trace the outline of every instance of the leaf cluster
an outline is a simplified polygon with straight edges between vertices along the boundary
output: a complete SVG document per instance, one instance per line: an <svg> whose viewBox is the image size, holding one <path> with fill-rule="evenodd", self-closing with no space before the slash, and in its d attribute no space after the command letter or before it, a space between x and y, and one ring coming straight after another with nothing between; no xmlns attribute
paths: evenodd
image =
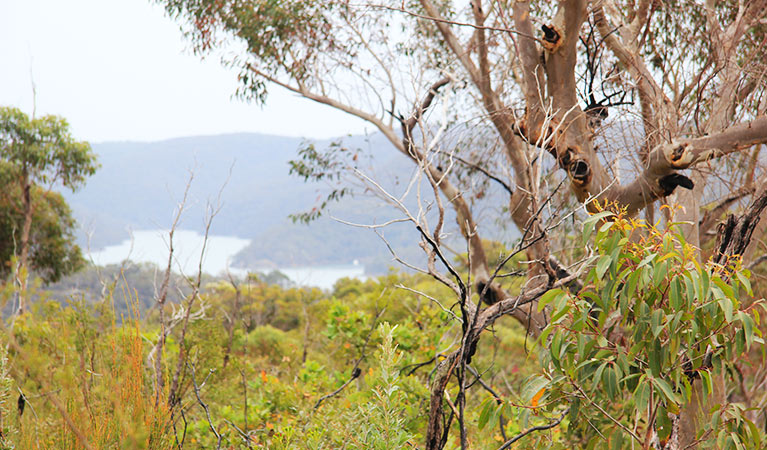
<svg viewBox="0 0 767 450"><path fill-rule="evenodd" d="M744 406L723 401L721 379L733 376L737 362L747 359L753 344L763 345L759 324L763 300L753 300L748 272L734 260L725 267L713 263L699 264L695 251L674 228L663 231L606 211L589 217L584 228L584 239L588 239L596 228L596 251L583 289L577 294L555 289L544 295L538 307L550 309L550 324L541 335L543 374L537 380L545 394L540 401L553 405L569 404L568 436L588 449L607 440L613 448L627 448L656 439L663 443L671 434L673 423L697 394L714 398L713 422L702 424L696 437L707 442L717 441L720 448L742 448L746 443L761 443L765 437L741 412Z"/></svg>

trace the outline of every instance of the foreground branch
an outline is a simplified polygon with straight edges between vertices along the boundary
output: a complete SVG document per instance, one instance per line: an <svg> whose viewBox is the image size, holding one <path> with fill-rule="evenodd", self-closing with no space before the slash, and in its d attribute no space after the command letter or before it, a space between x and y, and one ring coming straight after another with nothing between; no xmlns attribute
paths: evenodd
<svg viewBox="0 0 767 450"><path fill-rule="evenodd" d="M541 431L548 430L557 426L560 424L569 411L569 408L562 413L562 415L556 420L546 425L543 425L532 427L522 432L505 442L498 450L504 450L510 447L514 443L532 433L537 431Z"/></svg>

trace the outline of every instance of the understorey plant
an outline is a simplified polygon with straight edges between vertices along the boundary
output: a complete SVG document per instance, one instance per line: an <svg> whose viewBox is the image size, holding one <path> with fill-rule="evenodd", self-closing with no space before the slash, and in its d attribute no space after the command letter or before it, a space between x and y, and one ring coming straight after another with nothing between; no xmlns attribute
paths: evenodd
<svg viewBox="0 0 767 450"><path fill-rule="evenodd" d="M754 422L756 414L743 399L738 387L746 381L738 367L764 351L759 312L765 308L764 299L754 300L748 272L737 256L726 259L723 263L698 261L698 249L687 243L675 223L662 230L634 219L604 211L592 216L585 222L583 237L585 245L596 230L591 268L580 291L550 290L540 299L539 308L550 312L549 323L540 336L542 372L528 381L525 391L530 393L533 405L550 412L568 412L562 425L567 443L582 448L617 448L670 449L683 448L675 437L680 435L679 427L692 424L696 442L706 448L734 449L761 448L765 442L764 432ZM682 418L693 411L697 417Z"/></svg>

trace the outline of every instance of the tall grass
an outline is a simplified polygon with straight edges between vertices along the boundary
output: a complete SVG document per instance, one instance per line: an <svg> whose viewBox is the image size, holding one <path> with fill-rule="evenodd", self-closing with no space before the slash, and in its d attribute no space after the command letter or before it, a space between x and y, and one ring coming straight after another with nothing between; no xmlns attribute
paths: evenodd
<svg viewBox="0 0 767 450"><path fill-rule="evenodd" d="M41 302L33 313L20 317L12 333L2 337L11 344L12 351L9 360L18 383L28 400L23 416L14 410L10 415L15 416L18 431L8 438L18 449L141 449L164 450L174 447L169 407L162 400L156 404L147 368L144 363L148 344L143 336L137 311L137 302L133 300L133 315L116 323L113 304L107 299L99 305L87 305L83 302L73 301L65 308L53 302ZM0 397L1 410L8 402Z"/></svg>

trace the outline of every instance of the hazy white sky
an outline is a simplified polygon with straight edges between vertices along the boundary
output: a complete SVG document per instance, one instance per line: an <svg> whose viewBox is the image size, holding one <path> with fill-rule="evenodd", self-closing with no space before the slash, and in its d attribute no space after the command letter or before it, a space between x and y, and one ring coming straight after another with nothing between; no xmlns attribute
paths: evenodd
<svg viewBox="0 0 767 450"><path fill-rule="evenodd" d="M145 0L0 0L0 105L19 107L28 113L33 112L32 78L37 90L37 114L58 114L67 119L76 138L96 142L111 140L156 140L174 137L247 131L284 135L322 138L363 132L365 123L275 87L270 90L270 97L265 108L231 98L237 86L236 72L222 67L216 58L202 60L193 54L181 34L178 25L165 16L162 8Z"/></svg>

